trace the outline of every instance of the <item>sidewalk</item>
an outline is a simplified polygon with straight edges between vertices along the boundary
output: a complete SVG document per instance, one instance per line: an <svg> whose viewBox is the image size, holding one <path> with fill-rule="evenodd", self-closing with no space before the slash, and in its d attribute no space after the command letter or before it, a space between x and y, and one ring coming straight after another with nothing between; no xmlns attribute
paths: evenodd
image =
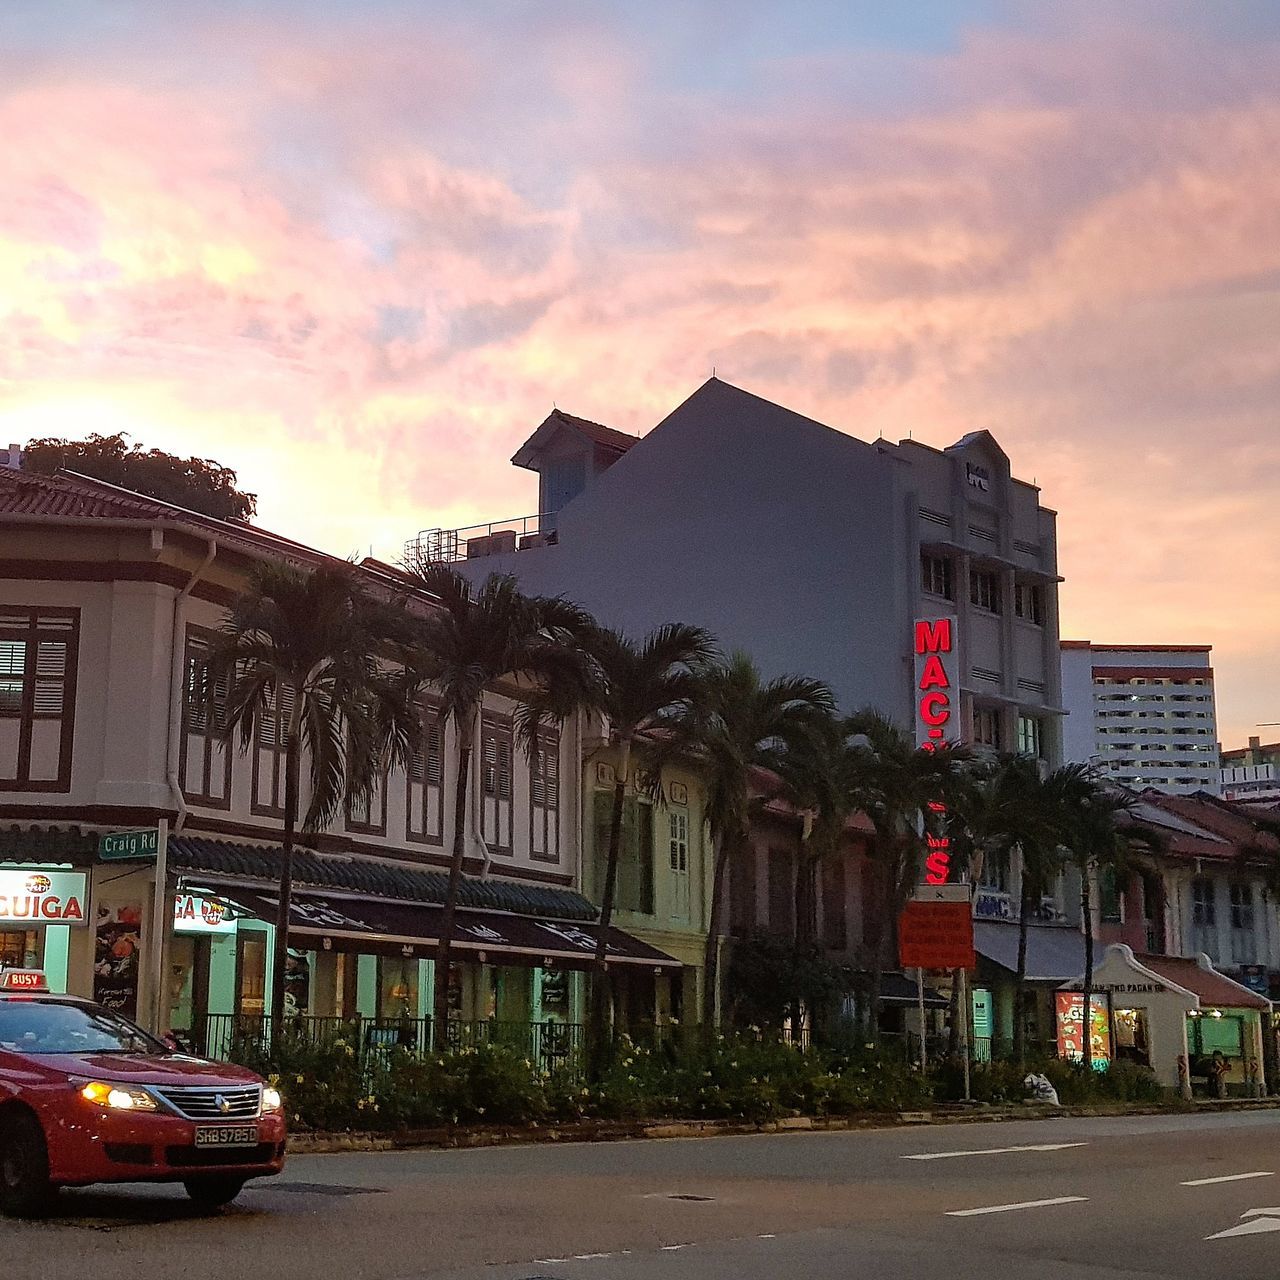
<svg viewBox="0 0 1280 1280"><path fill-rule="evenodd" d="M839 1131L892 1128L908 1125L958 1124L1058 1118L1229 1112L1280 1109L1280 1098L1201 1100L1171 1105L1111 1103L1053 1107L1031 1104L1001 1106L954 1104L940 1104L929 1110L845 1117L791 1117L760 1123L737 1120L674 1120L600 1121L505 1127L445 1127L389 1133L298 1133L290 1136L289 1152L296 1155L426 1148L465 1148L563 1142L598 1142L643 1139L685 1138L766 1133Z"/></svg>

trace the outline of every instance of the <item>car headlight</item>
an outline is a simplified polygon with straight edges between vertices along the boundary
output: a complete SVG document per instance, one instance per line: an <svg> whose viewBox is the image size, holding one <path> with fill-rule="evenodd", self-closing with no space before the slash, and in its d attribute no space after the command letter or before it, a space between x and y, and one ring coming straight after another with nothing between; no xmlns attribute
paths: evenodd
<svg viewBox="0 0 1280 1280"><path fill-rule="evenodd" d="M271 1113L281 1111L283 1104L281 1093L274 1087L267 1086L262 1089L261 1109L263 1113Z"/></svg>
<svg viewBox="0 0 1280 1280"><path fill-rule="evenodd" d="M154 1098L144 1090L126 1085L97 1081L90 1081L79 1090L80 1094L86 1101L108 1109L145 1111L153 1112L159 1109Z"/></svg>

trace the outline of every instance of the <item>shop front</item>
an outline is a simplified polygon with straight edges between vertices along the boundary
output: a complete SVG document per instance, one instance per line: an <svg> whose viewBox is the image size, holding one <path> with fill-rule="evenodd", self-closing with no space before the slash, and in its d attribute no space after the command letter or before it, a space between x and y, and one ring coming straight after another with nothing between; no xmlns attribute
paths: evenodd
<svg viewBox="0 0 1280 1280"><path fill-rule="evenodd" d="M0 969L11 968L41 969L46 973L51 990L67 992L73 930L87 930L89 923L88 877L85 872L57 866L7 866L0 868Z"/></svg>
<svg viewBox="0 0 1280 1280"><path fill-rule="evenodd" d="M435 953L444 909L436 904L299 893L292 898L286 1017L314 1032L358 1019L370 1041L419 1048L428 1042ZM450 1039L509 1039L541 1057L542 1041L568 1044L582 1019L582 971L591 966L596 940L594 928L578 922L464 909L454 919ZM171 1026L180 1039L213 1055L227 1052L234 1037L262 1031L271 1002L273 938L278 899L269 888L219 885L208 879L179 893L169 968ZM680 962L620 930L609 930L609 962L623 972L679 983Z"/></svg>
<svg viewBox="0 0 1280 1280"><path fill-rule="evenodd" d="M1109 1001L1114 1058L1149 1067L1161 1083L1190 1097L1192 1091L1217 1092L1219 1078L1223 1093L1253 1097L1265 1090L1262 1039L1264 1020L1270 1013L1270 1002L1212 967L1205 957L1191 958L1137 954L1125 944L1109 945L1095 970L1093 986L1096 1000ZM1063 986L1066 993L1082 992L1081 976Z"/></svg>

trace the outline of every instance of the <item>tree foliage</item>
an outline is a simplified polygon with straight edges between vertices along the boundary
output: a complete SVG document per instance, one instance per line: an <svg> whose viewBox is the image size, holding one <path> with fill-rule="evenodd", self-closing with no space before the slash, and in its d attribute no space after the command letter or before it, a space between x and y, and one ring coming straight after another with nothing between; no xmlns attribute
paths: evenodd
<svg viewBox="0 0 1280 1280"><path fill-rule="evenodd" d="M158 449L145 450L129 441L125 434L102 435L94 433L84 440L45 438L30 441L23 447L22 469L38 474L51 475L61 469L76 472L171 504L220 519L245 520L256 512L256 495L240 490L236 471L213 460L195 457L182 458Z"/></svg>

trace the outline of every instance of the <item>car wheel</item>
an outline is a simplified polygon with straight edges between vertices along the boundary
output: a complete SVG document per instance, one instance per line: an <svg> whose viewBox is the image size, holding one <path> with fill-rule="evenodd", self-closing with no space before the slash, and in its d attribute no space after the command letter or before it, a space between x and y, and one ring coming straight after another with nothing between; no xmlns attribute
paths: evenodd
<svg viewBox="0 0 1280 1280"><path fill-rule="evenodd" d="M36 1216L49 1209L57 1189L50 1182L47 1146L41 1126L34 1116L19 1111L0 1120L0 1211L7 1215L21 1217Z"/></svg>
<svg viewBox="0 0 1280 1280"><path fill-rule="evenodd" d="M212 1176L185 1180L184 1186L188 1196L200 1209L211 1210L227 1205L237 1197L243 1188L246 1179L234 1176Z"/></svg>

